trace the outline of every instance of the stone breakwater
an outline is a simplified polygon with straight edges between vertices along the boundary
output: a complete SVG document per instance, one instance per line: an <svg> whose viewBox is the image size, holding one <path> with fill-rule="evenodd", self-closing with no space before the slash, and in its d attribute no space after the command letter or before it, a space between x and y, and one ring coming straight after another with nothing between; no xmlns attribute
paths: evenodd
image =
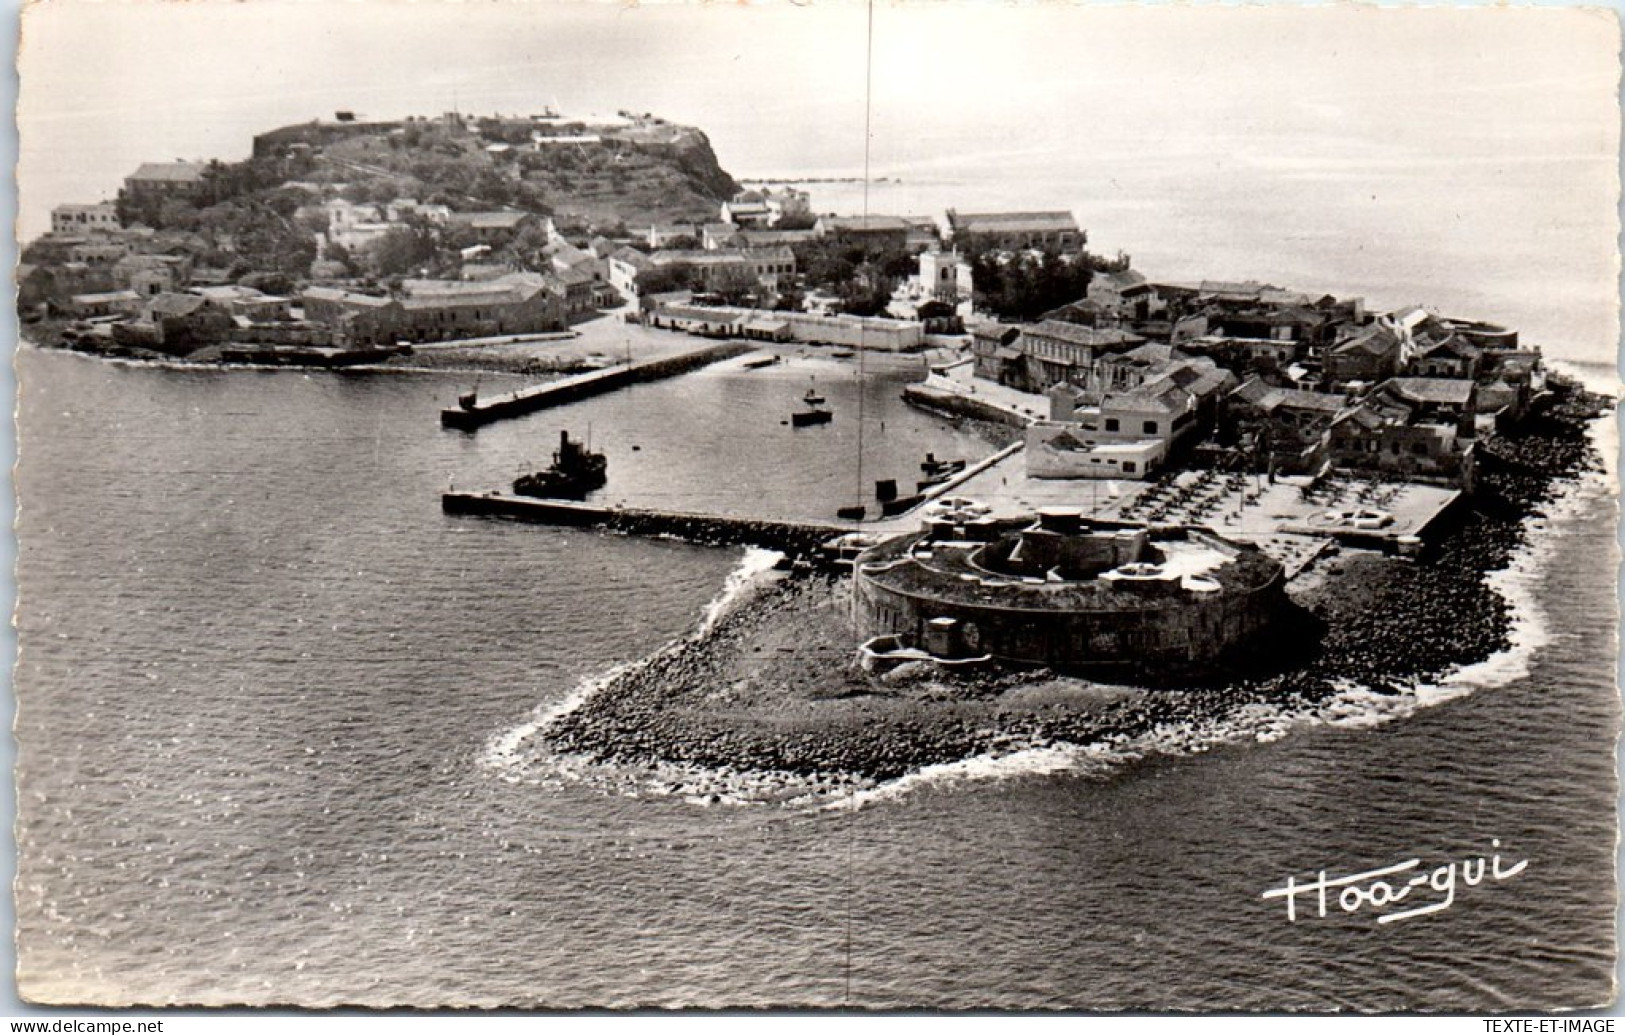
<svg viewBox="0 0 1625 1035"><path fill-rule="evenodd" d="M1247 705L1315 706L1354 684L1392 693L1488 658L1510 646L1511 609L1485 578L1508 565L1525 539L1524 521L1551 500L1559 484L1597 466L1585 428L1606 406L1573 388L1561 388L1553 403L1513 433L1487 441L1479 491L1449 532L1414 561L1350 551L1328 562L1324 577L1297 600L1322 623L1318 648L1283 673L1216 686L1098 695L1067 693L1034 696L1027 688L1055 680L1046 673L1013 671L971 677L900 671L879 679L854 668L842 583L819 575L787 578L720 621L708 635L669 648L609 684L541 732L550 747L604 762L647 764L670 762L710 768L890 779L918 769L1019 746L1084 745L1221 721Z"/></svg>
<svg viewBox="0 0 1625 1035"><path fill-rule="evenodd" d="M796 558L825 561L823 545L849 529L814 523L600 506L588 503L493 493L480 494L451 492L442 495L442 509L447 513L500 517L536 523L598 528L629 535L672 538L699 545L718 546L752 546L780 551Z"/></svg>

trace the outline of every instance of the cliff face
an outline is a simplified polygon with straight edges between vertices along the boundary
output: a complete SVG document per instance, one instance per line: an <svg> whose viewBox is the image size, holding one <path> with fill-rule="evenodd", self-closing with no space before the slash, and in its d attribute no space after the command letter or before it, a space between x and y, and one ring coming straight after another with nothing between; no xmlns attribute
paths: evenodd
<svg viewBox="0 0 1625 1035"><path fill-rule="evenodd" d="M385 123L310 123L276 129L255 138L254 153L258 161L298 158L310 171L302 178L344 183L375 201L407 196L464 210L483 207L515 207L553 215L566 226L603 231L658 223L714 221L720 204L741 188L719 163L707 137L699 130L646 115L626 117L607 126L547 119L446 117Z"/></svg>
<svg viewBox="0 0 1625 1035"><path fill-rule="evenodd" d="M705 194L709 198L719 202L731 198L742 189L737 181L721 167L707 136L697 129L687 129L676 150L678 165Z"/></svg>

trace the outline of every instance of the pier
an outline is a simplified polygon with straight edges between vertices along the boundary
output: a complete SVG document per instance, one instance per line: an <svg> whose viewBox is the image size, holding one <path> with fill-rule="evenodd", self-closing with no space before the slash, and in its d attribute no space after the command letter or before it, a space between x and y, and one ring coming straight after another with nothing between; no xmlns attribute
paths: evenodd
<svg viewBox="0 0 1625 1035"><path fill-rule="evenodd" d="M442 495L442 511L448 514L497 517L542 524L599 528L635 535L669 537L706 545L748 545L783 551L791 556L808 558L820 556L826 542L853 531L853 527L819 523L600 506L586 503L494 493L469 493L449 492Z"/></svg>
<svg viewBox="0 0 1625 1035"><path fill-rule="evenodd" d="M903 397L907 402L926 410L1024 429L1038 415L1034 413L1023 414L1005 406L961 392L949 391L939 385L927 384L910 384L903 389Z"/></svg>
<svg viewBox="0 0 1625 1035"><path fill-rule="evenodd" d="M663 379L744 354L756 347L749 342L729 341L706 346L677 355L618 366L553 381L482 399L476 398L468 404L442 409L441 426L463 430L474 430L486 424L573 402L633 384Z"/></svg>

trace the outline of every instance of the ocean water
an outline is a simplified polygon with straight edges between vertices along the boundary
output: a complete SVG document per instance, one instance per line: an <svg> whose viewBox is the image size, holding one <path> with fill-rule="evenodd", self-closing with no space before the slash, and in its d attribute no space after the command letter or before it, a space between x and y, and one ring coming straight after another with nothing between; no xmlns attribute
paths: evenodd
<svg viewBox="0 0 1625 1035"><path fill-rule="evenodd" d="M1547 557L1513 588L1539 635L1524 657L1426 700L1349 699L1321 716L1257 716L1191 744L1145 742L1102 754L971 763L864 793L853 807L700 804L680 794L640 793L525 762L524 734L594 678L697 628L751 553L443 516L435 498L446 482L497 484L562 424L644 440L614 488L636 493L639 457L661 449L656 432L713 403L725 414L777 413L804 375L713 371L464 435L438 429L432 414L460 385L446 375L227 373L150 369L27 350L21 362L18 974L23 995L50 1001L416 1005L998 1007L1509 1010L1602 1003L1613 985L1614 499L1598 485L1571 495L1541 534ZM1451 910L1381 928L1364 914L1293 923L1260 893L1293 875L1366 870L1418 855L1428 866L1488 854L1494 838L1529 867L1515 879L1463 890ZM714 505L787 496L839 443L814 439L774 482L730 483L758 442L722 429L709 461ZM896 385L871 384L866 414L903 460L980 445L895 401ZM857 385L821 375L843 426Z"/></svg>

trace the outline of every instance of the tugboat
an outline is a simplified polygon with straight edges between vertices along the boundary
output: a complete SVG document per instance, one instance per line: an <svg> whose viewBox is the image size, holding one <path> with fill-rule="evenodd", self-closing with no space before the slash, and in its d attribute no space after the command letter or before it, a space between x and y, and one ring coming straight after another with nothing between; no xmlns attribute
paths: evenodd
<svg viewBox="0 0 1625 1035"><path fill-rule="evenodd" d="M951 460L939 460L931 453L927 453L925 461L919 465L925 477L916 482L917 491L923 492L927 489L944 483L965 469L966 463L965 459Z"/></svg>
<svg viewBox="0 0 1625 1035"><path fill-rule="evenodd" d="M607 459L603 454L590 452L583 444L571 440L567 431L561 431L559 448L553 455L553 463L548 469L519 477L513 484L515 494L555 499L584 499L588 493L605 485L607 480Z"/></svg>

